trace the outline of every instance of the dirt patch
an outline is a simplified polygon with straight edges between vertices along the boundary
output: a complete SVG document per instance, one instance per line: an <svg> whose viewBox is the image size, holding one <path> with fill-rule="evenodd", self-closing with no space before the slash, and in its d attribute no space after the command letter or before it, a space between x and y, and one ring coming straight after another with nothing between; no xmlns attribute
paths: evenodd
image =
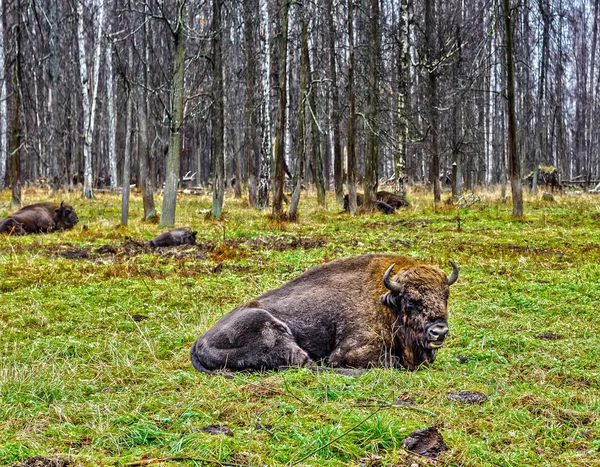
<svg viewBox="0 0 600 467"><path fill-rule="evenodd" d="M447 398L453 401L462 403L467 404L481 404L487 400L487 396L483 394L478 392L466 391L458 391L447 394Z"/></svg>
<svg viewBox="0 0 600 467"><path fill-rule="evenodd" d="M183 245L171 247L150 248L149 243L133 239L129 239L120 245L106 244L94 249L87 247L79 247L75 245L49 245L45 249L48 254L72 260L92 260L113 259L117 257L134 257L142 255L152 255L158 257L191 260L203 260L209 257L218 262L243 255L245 251L258 251L266 249L277 251L320 248L328 244L323 238L314 238L298 236L277 236L273 235L247 239L236 238L218 242L210 240L199 240L196 245Z"/></svg>
<svg viewBox="0 0 600 467"><path fill-rule="evenodd" d="M559 340L565 338L562 335L553 333L544 333L535 336L536 338L546 340Z"/></svg>
<svg viewBox="0 0 600 467"><path fill-rule="evenodd" d="M37 456L25 460L18 464L14 464L13 467L65 467L71 464L69 461L55 457L53 458L46 458L41 456Z"/></svg>
<svg viewBox="0 0 600 467"><path fill-rule="evenodd" d="M209 425L200 429L200 431L206 432L210 434L223 434L227 436L234 436L232 430L225 426Z"/></svg>
<svg viewBox="0 0 600 467"><path fill-rule="evenodd" d="M442 452L448 449L436 426L426 428L417 430L409 434L409 436L402 441L402 447L408 451L430 458L437 458L440 454Z"/></svg>
<svg viewBox="0 0 600 467"><path fill-rule="evenodd" d="M553 255L564 256L566 252L561 250L556 250L541 248L536 248L527 246L517 245L507 244L509 245L501 245L497 244L493 246L499 249L505 249L513 251L524 254L537 255Z"/></svg>

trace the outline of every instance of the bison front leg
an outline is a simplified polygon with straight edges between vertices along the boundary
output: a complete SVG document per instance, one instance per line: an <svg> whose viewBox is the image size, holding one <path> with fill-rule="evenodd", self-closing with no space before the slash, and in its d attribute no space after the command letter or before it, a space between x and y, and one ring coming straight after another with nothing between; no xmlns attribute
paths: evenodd
<svg viewBox="0 0 600 467"><path fill-rule="evenodd" d="M329 356L327 362L334 367L351 368L366 368L378 366L393 366L391 354L387 352L377 343L366 343L354 339L348 340L337 346Z"/></svg>
<svg viewBox="0 0 600 467"><path fill-rule="evenodd" d="M207 372L220 369L241 370L262 370L277 369L292 366L305 366L312 362L307 353L298 346L288 326L283 322L275 318L266 310L255 308L239 308L226 315L194 343L191 350L191 360L195 368L200 371Z"/></svg>

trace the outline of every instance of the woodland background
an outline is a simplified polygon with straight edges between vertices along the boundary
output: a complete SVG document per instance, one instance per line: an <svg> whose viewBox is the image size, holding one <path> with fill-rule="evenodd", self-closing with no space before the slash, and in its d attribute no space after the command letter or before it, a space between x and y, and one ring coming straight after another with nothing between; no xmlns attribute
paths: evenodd
<svg viewBox="0 0 600 467"><path fill-rule="evenodd" d="M212 216L220 217L226 187L258 208L267 208L272 193L273 215L282 215L284 186L297 193L302 184L315 186L322 205L327 190L334 190L338 204L348 190L352 214L357 182L369 200L381 181L389 181L401 195L407 184L428 183L437 202L444 184L456 195L481 185L502 184L513 174L513 184L542 164L556 167L563 178L587 188L600 178L600 61L597 57L599 0L445 1L370 0L287 2L280 0L188 1L0 0L0 188L11 185L13 208L21 204L20 186L26 183L48 184L54 191L83 189L84 197L93 198L96 188L123 189L123 222L127 222L129 187L136 183L144 194L144 218L156 215L153 194L164 187L161 225L174 224L177 189L187 185L213 190ZM292 197L289 218L295 218L299 196ZM514 147L510 139L511 105L514 109Z"/></svg>

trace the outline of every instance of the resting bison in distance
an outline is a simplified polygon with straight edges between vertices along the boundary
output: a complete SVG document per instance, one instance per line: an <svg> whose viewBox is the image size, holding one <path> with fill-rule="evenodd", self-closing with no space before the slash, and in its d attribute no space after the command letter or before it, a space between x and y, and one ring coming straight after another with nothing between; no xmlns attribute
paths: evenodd
<svg viewBox="0 0 600 467"><path fill-rule="evenodd" d="M178 228L161 234L150 240L149 244L150 248L175 246L185 244L195 245L197 232L187 228Z"/></svg>
<svg viewBox="0 0 600 467"><path fill-rule="evenodd" d="M396 209L409 206L409 203L402 197L393 193L382 191L377 191L372 202L375 208L386 214L390 214L394 213ZM357 207L360 207L364 205L364 195L359 193L357 196ZM344 210L349 211L349 195L345 195L343 201Z"/></svg>
<svg viewBox="0 0 600 467"><path fill-rule="evenodd" d="M13 236L24 235L27 233L19 222L9 217L6 218L0 221L0 233L6 233Z"/></svg>
<svg viewBox="0 0 600 467"><path fill-rule="evenodd" d="M50 202L46 202L25 206L15 213L0 221L0 232L5 232L4 228L19 224L21 228L19 230L23 233L36 233L49 232L57 230L67 230L72 228L77 224L79 220L72 206L63 202L59 204Z"/></svg>
<svg viewBox="0 0 600 467"><path fill-rule="evenodd" d="M375 366L404 367L412 371L435 360L437 349L441 347L448 332L447 309L449 287L458 277L458 267L452 262L453 272L449 277L437 267L419 263L413 259L395 255L364 255L330 262L310 269L292 281L232 310L196 340L191 349L191 361L197 370L209 373L217 369L246 370L280 369L291 366L307 366L318 360L334 367L365 368Z"/></svg>

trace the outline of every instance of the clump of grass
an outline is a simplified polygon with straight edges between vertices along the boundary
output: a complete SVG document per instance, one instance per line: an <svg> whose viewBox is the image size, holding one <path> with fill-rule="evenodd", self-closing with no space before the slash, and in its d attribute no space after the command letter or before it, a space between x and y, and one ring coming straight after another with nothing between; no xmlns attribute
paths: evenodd
<svg viewBox="0 0 600 467"><path fill-rule="evenodd" d="M129 227L119 228L120 200L115 195L100 195L93 202L70 194L63 198L76 208L82 223L67 232L19 237L0 237L0 465L12 465L32 455L63 456L82 466L119 465L146 457L178 458L177 465L217 464L343 466L377 461L380 465L431 464L402 450L401 440L413 430L436 424L450 449L442 454L437 464L471 466L597 466L600 446L599 388L600 337L597 305L600 301L600 197L557 195L553 204L526 195L526 217L513 221L510 204L499 199L499 191L478 194L482 201L459 210L452 206L434 205L427 192L410 192L411 207L388 216L377 212L350 217L328 197L326 210L318 207L313 194L302 198L299 222L273 221L264 213L227 198L224 221L207 220L201 211L211 208L208 196L180 196L176 224L198 230L199 247L160 253L144 249L143 244L163 229L143 220L140 195L132 194ZM413 372L375 368L356 378L301 369L263 374L239 374L232 378L199 374L189 364L190 343L231 308L293 278L310 266L350 255L388 252L407 254L447 269L451 257L461 268L459 280L450 293L450 338L429 369ZM460 390L479 391L489 398L483 405L467 406L449 401L447 393ZM206 425L228 426L234 436L205 433ZM0 193L0 213L9 214L9 192ZM47 200L45 192L25 191L28 202ZM561 336L556 339L539 338L541 334Z"/></svg>

